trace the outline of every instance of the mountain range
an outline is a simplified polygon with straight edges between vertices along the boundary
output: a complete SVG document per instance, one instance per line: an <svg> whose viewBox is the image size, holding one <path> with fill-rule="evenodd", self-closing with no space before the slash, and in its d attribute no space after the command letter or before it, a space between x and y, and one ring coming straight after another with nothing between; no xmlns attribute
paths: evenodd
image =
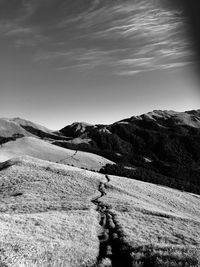
<svg viewBox="0 0 200 267"><path fill-rule="evenodd" d="M19 118L8 119L4 118L0 119L0 266L10 267L14 266L49 267L65 266L70 267L174 267L183 266L198 267L200 262L200 195L199 167L200 155L200 110L183 112L165 111L156 110L140 116L136 116L107 125L94 125L76 122L57 131L50 130L38 124Z"/></svg>
<svg viewBox="0 0 200 267"><path fill-rule="evenodd" d="M163 185L195 193L200 193L200 170L199 166L200 162L200 110L195 110L183 112L167 111L156 110L142 115L122 120L109 125L93 125L81 122L76 122L57 131L53 131L32 122L18 118L0 120L0 142L4 146L0 153L1 157L12 153L27 154L34 157L36 154L25 151L24 147L32 147L36 146L35 150L40 151L39 147L48 150L47 146L54 150L55 156L51 159L56 162L68 157L62 156L57 158L58 148L66 153L73 153L77 152L95 158L96 164L90 165L83 163L78 165L87 168L92 168L101 172L115 175L124 176L131 178ZM44 159L49 158L40 153L39 158ZM71 164L76 164L73 159ZM64 163L70 163L69 160ZM16 140L16 142L10 142ZM97 163L101 161L101 164Z"/></svg>

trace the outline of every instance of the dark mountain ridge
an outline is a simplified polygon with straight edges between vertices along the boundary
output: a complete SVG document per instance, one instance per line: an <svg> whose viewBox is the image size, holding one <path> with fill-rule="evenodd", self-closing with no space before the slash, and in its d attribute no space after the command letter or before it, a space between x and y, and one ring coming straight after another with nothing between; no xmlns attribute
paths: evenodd
<svg viewBox="0 0 200 267"><path fill-rule="evenodd" d="M115 165L106 165L100 172L117 175L119 175L163 185L195 193L200 194L200 110L194 110L182 112L154 110L154 111L138 116L134 116L114 123L109 125L92 125L85 123L74 123L65 127L59 131L52 131L46 128L28 121L17 118L13 119L0 119L0 142L3 143L25 136L34 136L65 148L90 152L100 155L107 158L116 163Z"/></svg>
<svg viewBox="0 0 200 267"><path fill-rule="evenodd" d="M55 141L54 144L68 148L92 152L103 156L116 162L116 165L106 166L101 172L112 174L126 176L128 177L161 184L180 189L200 194L200 110L193 110L184 112L166 111L156 110L149 113L119 121L110 125L88 125L84 127L80 124L76 123L76 127L72 124L60 130L61 133L66 136L70 131L71 140L64 142ZM78 138L81 140L87 139L91 141L87 144L72 142Z"/></svg>

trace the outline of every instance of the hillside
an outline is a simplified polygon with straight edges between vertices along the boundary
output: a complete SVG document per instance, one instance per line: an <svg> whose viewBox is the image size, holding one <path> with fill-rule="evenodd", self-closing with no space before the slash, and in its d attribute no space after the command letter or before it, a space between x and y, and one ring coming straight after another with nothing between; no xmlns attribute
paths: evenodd
<svg viewBox="0 0 200 267"><path fill-rule="evenodd" d="M98 253L98 216L92 208L91 198L98 194L98 184L101 179L101 175L59 164L55 164L27 157L22 159L14 159L1 166L0 178L1 202L0 207L1 213L0 217L1 233L0 243L1 247L0 253L2 266L13 266L17 267L26 266L40 266L44 267L49 266L92 266L96 260Z"/></svg>
<svg viewBox="0 0 200 267"><path fill-rule="evenodd" d="M46 128L46 127L40 125L27 120L26 120L19 118L1 118L0 121L0 144L7 142L11 140L15 140L18 138L26 136L32 136L37 137L42 139L53 140L64 140L66 139L59 131L55 132Z"/></svg>
<svg viewBox="0 0 200 267"><path fill-rule="evenodd" d="M102 170L105 173L125 176L150 182L153 182L188 191L200 194L200 171L199 167L200 161L200 110L183 112L167 111L163 111L157 110L140 116L136 116L108 125L89 125L86 127L79 127L79 132L77 125L68 126L60 130L65 136L69 133L71 137L75 137L68 141L55 141L54 144L68 148L92 152L103 156L117 163L117 166L108 166ZM133 171L127 170L127 166L138 171ZM78 137L79 142L76 141Z"/></svg>
<svg viewBox="0 0 200 267"><path fill-rule="evenodd" d="M200 239L200 197L196 195L151 184L115 176L109 176L58 164L27 157L20 157L0 164L0 219L1 231L0 240L1 248L0 253L2 266L15 267L27 266L54 267L60 266L77 267L94 267L150 266L159 267L198 266Z"/></svg>
<svg viewBox="0 0 200 267"><path fill-rule="evenodd" d="M1 145L0 152L0 161L4 161L13 157L26 155L41 159L64 164L71 165L83 168L94 170L99 170L107 164L112 164L114 163L100 156L91 153L72 150L62 148L54 145L46 141L37 138L31 137L23 137L16 140L11 141Z"/></svg>
<svg viewBox="0 0 200 267"><path fill-rule="evenodd" d="M74 123L65 127L59 131L53 131L35 123L19 118L0 120L0 144L4 144L16 140L16 145L21 142L19 138L26 137L34 137L38 139L42 139L47 144L41 143L47 148L50 144L67 149L65 152L69 153L69 158L63 162L77 166L90 169L99 170L103 173L129 177L135 179L160 184L174 188L200 194L200 110L195 110L183 112L167 111L156 110L145 114L136 116L116 122L110 125L93 125L85 123ZM91 154L88 154L90 164L82 164L77 157L81 152L72 157L71 153L75 153L77 151L82 151L91 153L107 159L103 159L103 163L97 164L99 166L93 168L94 163ZM6 160L14 148L14 143L11 142L2 150L1 159ZM58 162L65 157L49 156L41 157L36 151L27 154L29 155Z"/></svg>
<svg viewBox="0 0 200 267"><path fill-rule="evenodd" d="M24 129L17 123L13 121L8 120L10 119L5 119L1 118L0 121L0 137L2 138L6 138L18 136L30 136L31 134L29 133Z"/></svg>
<svg viewBox="0 0 200 267"><path fill-rule="evenodd" d="M109 176L109 181L107 185L107 194L101 198L101 202L108 207L109 211L112 216L116 226L116 232L121 239L120 242L112 241L113 246L116 251L116 256L115 260L119 265L115 266L151 266L155 267L176 266L199 266L200 248L199 250L200 240L200 210L199 208L200 200L199 196L188 193L134 180L125 179L125 177ZM120 243L120 250L117 247Z"/></svg>

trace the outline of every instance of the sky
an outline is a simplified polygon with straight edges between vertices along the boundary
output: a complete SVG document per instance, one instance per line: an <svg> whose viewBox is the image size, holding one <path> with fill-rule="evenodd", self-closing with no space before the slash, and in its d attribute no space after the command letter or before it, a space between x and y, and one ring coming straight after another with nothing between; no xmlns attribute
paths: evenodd
<svg viewBox="0 0 200 267"><path fill-rule="evenodd" d="M193 41L188 33L189 29L189 23L183 7L178 0L56 0L0 0L0 117L21 117L41 124L53 129L59 129L76 121L82 121L92 123L111 123L129 117L157 109L182 111L200 108L200 96L198 74L196 69L197 57L193 48Z"/></svg>

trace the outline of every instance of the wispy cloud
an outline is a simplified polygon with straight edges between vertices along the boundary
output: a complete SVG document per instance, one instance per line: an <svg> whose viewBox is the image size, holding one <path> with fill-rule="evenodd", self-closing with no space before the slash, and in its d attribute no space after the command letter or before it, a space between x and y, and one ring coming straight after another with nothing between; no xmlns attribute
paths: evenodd
<svg viewBox="0 0 200 267"><path fill-rule="evenodd" d="M89 18L84 18L85 23L81 23L81 27L97 28L89 33L87 38L91 38L105 41L114 40L119 47L128 46L127 53L119 54L117 58L113 58L114 64L117 70L116 73L120 74L119 68L121 68L121 73L129 75L136 74L143 71L161 69L166 65L166 69L186 66L187 62L191 62L193 54L191 47L191 42L186 35L187 19L176 15L177 11L164 8L160 6L153 5L153 1L146 2L148 1L133 2L129 1L124 5L119 5L111 7L105 12L109 12L109 19L107 18L107 14L105 13L101 15L104 10L98 10L92 13ZM107 22L102 24L105 14Z"/></svg>
<svg viewBox="0 0 200 267"><path fill-rule="evenodd" d="M5 36L15 36L26 35L32 33L32 29L27 27L22 27L18 26L14 27L14 24L12 28L5 33Z"/></svg>
<svg viewBox="0 0 200 267"><path fill-rule="evenodd" d="M7 38L11 41L12 45L16 48L21 48L25 46L29 46L31 47L39 45L45 40L47 40L46 34L42 32L40 27L35 27L35 25L29 22L30 17L33 15L37 8L37 6L33 0L23 1L25 0L21 0L17 1L12 2L4 1L0 2L0 9L5 10L4 15L0 14L0 30L1 38Z"/></svg>
<svg viewBox="0 0 200 267"><path fill-rule="evenodd" d="M44 62L59 70L66 70L71 68L75 70L93 70L98 69L106 70L109 68L110 73L121 75L134 75L141 72L162 69L179 68L191 64L193 56L191 46L191 42L185 32L187 25L187 21L182 15L181 10L174 10L162 5L159 1L143 0L139 1L133 0L119 1L93 0L85 2L78 0L74 1L54 0L38 2L32 0L26 1L21 1L20 11L12 19L4 17L0 27L0 31L5 38L11 38L15 46L19 48L26 46L35 47L34 57L34 61L41 64Z"/></svg>
<svg viewBox="0 0 200 267"><path fill-rule="evenodd" d="M75 69L78 71L90 71L94 69L95 68L101 68L102 66L106 67L110 67L114 66L115 62L113 61L115 57L114 55L118 53L120 51L116 50L112 50L106 51L98 49L100 48L95 48L89 49L85 48L79 49L81 48L78 48L74 49L62 51L41 52L37 54L34 58L35 62L38 62L42 64L45 62L48 64L52 64L53 63L55 69L58 70L64 70Z"/></svg>
<svg viewBox="0 0 200 267"><path fill-rule="evenodd" d="M112 66L114 73L132 75L140 72L159 69L179 68L191 64L193 53L191 47L191 42L186 34L187 22L186 18L180 16L181 12L168 9L154 3L154 1L127 1L123 4L111 5L107 7L104 6L93 11L83 17L79 16L80 23L78 27L83 31L82 35L84 39L88 38L89 42L95 41L99 41L100 47L107 52L106 54L107 60L103 56L102 64ZM119 49L119 53L108 52L107 46L115 47ZM91 63L91 57L87 61ZM93 56L95 61L97 59ZM123 54L121 51L123 48Z"/></svg>

